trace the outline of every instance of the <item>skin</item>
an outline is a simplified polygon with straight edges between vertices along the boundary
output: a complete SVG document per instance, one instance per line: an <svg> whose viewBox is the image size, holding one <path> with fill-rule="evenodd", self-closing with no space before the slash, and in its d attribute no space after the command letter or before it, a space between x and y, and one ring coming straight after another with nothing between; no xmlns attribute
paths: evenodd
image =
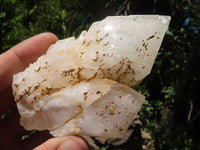
<svg viewBox="0 0 200 150"><path fill-rule="evenodd" d="M5 113L12 109L11 112L5 118L0 120L0 145L1 149L8 150L12 149L19 150L31 150L29 149L39 150L88 150L87 143L81 137L75 136L69 136L56 138L52 138L50 134L46 131L38 132L29 138L21 141L22 136L29 133L23 129L20 125L20 116L16 108L13 109L14 103L15 104L11 86L12 80L13 75L19 72L24 70L29 64L34 62L40 56L45 53L51 44L55 43L58 39L54 34L50 33L43 33L38 35L37 35L26 40L22 42L11 48L11 49L0 55L0 116Z"/></svg>

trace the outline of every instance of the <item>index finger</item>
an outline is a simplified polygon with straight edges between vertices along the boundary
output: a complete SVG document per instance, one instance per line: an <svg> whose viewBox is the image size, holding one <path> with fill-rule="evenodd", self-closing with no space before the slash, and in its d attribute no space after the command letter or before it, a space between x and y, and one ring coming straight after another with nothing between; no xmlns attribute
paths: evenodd
<svg viewBox="0 0 200 150"><path fill-rule="evenodd" d="M55 43L58 39L54 34L50 33L42 33L26 40L18 44L6 52L0 55L0 98L1 96L0 103L0 114L4 113L9 110L12 106L14 102L12 97L12 93L11 86L13 75L19 72L24 70L29 64L33 62L40 56L45 53L51 44Z"/></svg>
<svg viewBox="0 0 200 150"><path fill-rule="evenodd" d="M26 40L18 44L6 52L0 55L0 92L3 91L1 90L11 84L13 75L25 69L29 64L33 62L40 56L45 53L51 44L55 43L58 39L54 34L50 33L42 33Z"/></svg>

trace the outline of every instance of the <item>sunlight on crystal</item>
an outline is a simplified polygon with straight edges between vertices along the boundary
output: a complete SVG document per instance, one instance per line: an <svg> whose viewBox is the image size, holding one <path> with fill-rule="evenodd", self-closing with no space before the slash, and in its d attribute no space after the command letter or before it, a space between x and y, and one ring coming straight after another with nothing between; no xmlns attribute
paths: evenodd
<svg viewBox="0 0 200 150"><path fill-rule="evenodd" d="M58 41L49 48L46 54L40 57L23 72L17 73L13 78L13 92L21 118L20 122L23 127L28 130L49 130L53 136L77 135L84 136L99 137L105 140L122 137L126 133L134 118L137 114L144 101L145 97L130 87L133 87L141 82L150 72L170 21L170 16L148 15L137 15L133 16L116 16L108 17L101 21L94 23L88 31L83 31L77 39L73 37Z"/></svg>
<svg viewBox="0 0 200 150"><path fill-rule="evenodd" d="M105 29L106 31L110 31L114 28L110 25L106 25Z"/></svg>

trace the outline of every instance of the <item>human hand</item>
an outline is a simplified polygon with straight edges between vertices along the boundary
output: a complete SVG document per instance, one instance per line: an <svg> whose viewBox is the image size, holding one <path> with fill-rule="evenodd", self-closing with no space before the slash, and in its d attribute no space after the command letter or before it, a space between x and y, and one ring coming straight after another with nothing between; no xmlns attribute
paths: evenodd
<svg viewBox="0 0 200 150"><path fill-rule="evenodd" d="M9 111L13 106L15 102L12 93L12 89L11 87L13 75L19 72L24 70L28 65L36 60L40 56L46 52L49 46L57 41L58 39L54 34L50 33L42 33L24 41L15 46L6 52L0 55L0 116L5 113ZM0 120L0 148L4 150L8 150L12 149L17 150L27 150L35 148L35 150L65 150L63 149L70 150L87 150L88 148L87 144L81 137L75 136L71 136L55 138L51 138L51 136L47 131L42 132L38 132L33 135L25 140L21 141L22 136L28 133L28 131L25 131L20 125L19 119L20 119L19 114L16 109L8 114L5 118ZM48 141L45 140L49 139ZM42 142L46 141L45 143Z"/></svg>

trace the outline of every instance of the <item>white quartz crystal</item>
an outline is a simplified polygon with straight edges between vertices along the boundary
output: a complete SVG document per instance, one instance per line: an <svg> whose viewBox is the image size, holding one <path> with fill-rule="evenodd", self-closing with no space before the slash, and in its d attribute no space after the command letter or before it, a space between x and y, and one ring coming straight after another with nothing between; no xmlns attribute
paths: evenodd
<svg viewBox="0 0 200 150"><path fill-rule="evenodd" d="M77 40L73 37L58 41L49 48L46 54L38 58L38 60L23 71L13 76L13 92L21 117L21 124L25 129L30 130L35 129L40 130L44 130L48 129L52 135L56 136L71 135L75 134L110 139L118 137L124 134L139 110L145 97L130 88L141 82L150 72L165 33L168 27L170 19L170 16L148 15L136 15L132 16L118 16L108 17L101 21L93 23L88 31L83 31Z"/></svg>

